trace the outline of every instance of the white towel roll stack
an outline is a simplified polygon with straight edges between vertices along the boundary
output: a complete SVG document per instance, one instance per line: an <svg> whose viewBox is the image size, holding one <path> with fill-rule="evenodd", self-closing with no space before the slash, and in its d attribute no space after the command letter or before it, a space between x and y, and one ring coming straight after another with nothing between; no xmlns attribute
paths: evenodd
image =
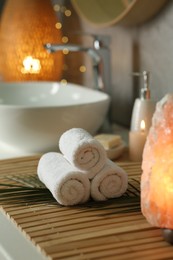
<svg viewBox="0 0 173 260"><path fill-rule="evenodd" d="M87 175L90 180L91 179L103 168L105 164L107 159L106 152L102 145L96 140L86 131L84 129L78 128L73 128L69 130L62 134L59 141L59 148L62 153L63 153L65 158L73 165L81 171L88 174Z"/></svg>
<svg viewBox="0 0 173 260"><path fill-rule="evenodd" d="M128 176L126 172L120 167L108 159L106 164L102 170L91 180L91 196L94 200L99 201L103 201L112 198L116 198L121 196L126 192L128 185Z"/></svg>
<svg viewBox="0 0 173 260"><path fill-rule="evenodd" d="M67 206L74 205L86 202L90 196L90 183L86 175L80 173L76 168L69 164L69 162L59 153L51 152L43 155L40 160L38 164L37 172L39 178L51 192L55 199L61 204Z"/></svg>

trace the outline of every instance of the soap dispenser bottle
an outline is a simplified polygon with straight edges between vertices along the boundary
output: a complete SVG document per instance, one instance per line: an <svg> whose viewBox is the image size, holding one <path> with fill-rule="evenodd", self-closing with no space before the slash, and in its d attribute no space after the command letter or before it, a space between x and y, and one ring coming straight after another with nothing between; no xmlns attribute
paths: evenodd
<svg viewBox="0 0 173 260"><path fill-rule="evenodd" d="M144 83L140 91L140 98L137 98L135 101L134 106L132 111L131 126L131 131L140 131L141 129L141 122L144 122L145 124L145 131L147 134L149 130L151 125L152 119L153 114L155 109L155 102L151 99L150 95L149 80L149 73L148 71L144 71L141 73L135 73L132 75L137 76L143 76Z"/></svg>

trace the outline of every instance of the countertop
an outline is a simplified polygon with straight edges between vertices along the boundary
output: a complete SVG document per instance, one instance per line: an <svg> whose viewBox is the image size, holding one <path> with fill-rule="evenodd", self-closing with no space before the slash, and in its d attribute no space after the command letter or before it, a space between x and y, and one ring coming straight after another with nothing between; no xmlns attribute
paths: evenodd
<svg viewBox="0 0 173 260"><path fill-rule="evenodd" d="M39 182L36 175L36 172L39 156L30 156L21 158L2 160L0 162L0 203L1 213L7 218L23 237L33 245L36 251L40 253L44 259L98 259L114 259L118 260L129 259L150 259L173 259L173 248L164 240L160 229L152 227L146 220L141 213L140 206L140 187L141 163L126 162L128 161L116 162L126 170L129 176L129 182L128 191L121 198L113 199L103 202L95 202L91 200L85 204L69 207L60 206L54 199L47 189L40 189ZM15 260L24 260L20 256ZM41 259L36 257L34 260ZM26 249L20 248L21 251Z"/></svg>
<svg viewBox="0 0 173 260"><path fill-rule="evenodd" d="M20 157L36 155L31 152L19 150L19 149L12 147L4 143L0 142L0 160L7 159L15 158ZM123 138L122 139L128 147L128 134L129 130L126 128L117 124L112 124L111 127L111 133L119 135Z"/></svg>

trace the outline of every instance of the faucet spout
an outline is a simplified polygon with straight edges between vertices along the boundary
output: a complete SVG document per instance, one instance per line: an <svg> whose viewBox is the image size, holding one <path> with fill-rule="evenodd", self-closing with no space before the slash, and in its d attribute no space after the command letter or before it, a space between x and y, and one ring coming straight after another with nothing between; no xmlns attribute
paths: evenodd
<svg viewBox="0 0 173 260"><path fill-rule="evenodd" d="M103 81L102 72L103 67L102 60L100 56L96 50L90 47L86 47L78 45L72 44L58 44L46 43L45 45L44 43L44 48L48 51L52 53L66 49L72 52L84 52L89 54L89 55L92 59L93 72L95 85L96 89L103 91L105 90L105 86Z"/></svg>

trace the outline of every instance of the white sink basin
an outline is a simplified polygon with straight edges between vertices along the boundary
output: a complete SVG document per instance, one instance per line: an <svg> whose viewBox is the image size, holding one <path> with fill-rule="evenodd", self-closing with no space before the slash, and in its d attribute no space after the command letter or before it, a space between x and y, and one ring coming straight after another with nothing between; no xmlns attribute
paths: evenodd
<svg viewBox="0 0 173 260"><path fill-rule="evenodd" d="M72 84L63 85L59 83L51 82L36 82L14 83L0 83L0 84L0 146L4 145L10 148L29 153L39 153L58 150L58 141L61 134L68 129L75 127L80 127L85 129L93 135L94 135L101 126L104 121L111 100L107 94L78 85Z"/></svg>

